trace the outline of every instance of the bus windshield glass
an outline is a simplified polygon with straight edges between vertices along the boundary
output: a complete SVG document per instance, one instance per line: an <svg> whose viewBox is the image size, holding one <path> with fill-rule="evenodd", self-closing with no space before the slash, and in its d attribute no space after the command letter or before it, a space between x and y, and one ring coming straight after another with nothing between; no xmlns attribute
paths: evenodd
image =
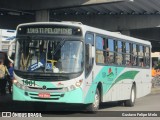
<svg viewBox="0 0 160 120"><path fill-rule="evenodd" d="M67 39L63 39L53 38L48 40L34 39L22 39L22 38L17 40L16 47L15 69L16 70L27 72L31 72L50 73L74 73L81 72L83 69L83 43L80 41Z"/></svg>

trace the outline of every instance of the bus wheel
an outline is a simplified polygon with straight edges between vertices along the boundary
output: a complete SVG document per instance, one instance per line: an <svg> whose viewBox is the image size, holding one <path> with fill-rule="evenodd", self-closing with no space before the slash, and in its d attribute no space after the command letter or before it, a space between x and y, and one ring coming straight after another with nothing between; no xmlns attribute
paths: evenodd
<svg viewBox="0 0 160 120"><path fill-rule="evenodd" d="M135 91L135 86L133 85L131 90L130 99L125 101L125 106L129 106L130 107L134 106L136 97L136 91L135 93L136 89Z"/></svg>
<svg viewBox="0 0 160 120"><path fill-rule="evenodd" d="M87 107L87 111L92 112L97 112L99 108L100 101L100 97L99 90L97 88L94 98L94 102L88 105Z"/></svg>

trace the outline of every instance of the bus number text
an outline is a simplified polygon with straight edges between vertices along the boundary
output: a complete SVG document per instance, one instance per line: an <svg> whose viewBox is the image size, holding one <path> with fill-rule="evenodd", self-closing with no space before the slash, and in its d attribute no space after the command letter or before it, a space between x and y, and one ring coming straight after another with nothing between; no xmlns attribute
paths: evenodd
<svg viewBox="0 0 160 120"><path fill-rule="evenodd" d="M23 85L30 86L35 86L35 81L29 80L22 80L23 84Z"/></svg>

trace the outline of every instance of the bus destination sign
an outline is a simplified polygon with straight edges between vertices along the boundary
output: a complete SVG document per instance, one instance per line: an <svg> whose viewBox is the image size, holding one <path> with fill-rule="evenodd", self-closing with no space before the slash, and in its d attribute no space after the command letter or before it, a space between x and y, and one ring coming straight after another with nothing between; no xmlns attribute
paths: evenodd
<svg viewBox="0 0 160 120"><path fill-rule="evenodd" d="M39 35L37 34L42 35L40 34L45 35L79 35L77 36L82 35L82 32L80 28L72 26L66 26L50 25L32 25L34 26L28 25L30 26L22 26L18 28L18 35L33 35L31 34L36 35L34 34Z"/></svg>
<svg viewBox="0 0 160 120"><path fill-rule="evenodd" d="M27 28L27 34L61 34L72 35L72 29L70 28Z"/></svg>

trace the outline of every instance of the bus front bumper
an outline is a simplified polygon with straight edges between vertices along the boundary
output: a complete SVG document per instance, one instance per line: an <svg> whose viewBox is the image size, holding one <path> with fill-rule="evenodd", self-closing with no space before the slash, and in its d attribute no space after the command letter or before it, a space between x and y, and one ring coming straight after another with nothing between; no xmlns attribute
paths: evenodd
<svg viewBox="0 0 160 120"><path fill-rule="evenodd" d="M81 103L79 104L83 103L83 93L81 88L78 88L74 90L67 92L63 93L45 93L48 91L44 91L45 94L49 95L48 94L50 95L49 96L45 96L43 97L39 96L39 94L43 94L44 93L33 92L23 90L14 85L13 86L13 100L18 101L30 101L45 102L50 102L65 103L79 103L77 104Z"/></svg>

